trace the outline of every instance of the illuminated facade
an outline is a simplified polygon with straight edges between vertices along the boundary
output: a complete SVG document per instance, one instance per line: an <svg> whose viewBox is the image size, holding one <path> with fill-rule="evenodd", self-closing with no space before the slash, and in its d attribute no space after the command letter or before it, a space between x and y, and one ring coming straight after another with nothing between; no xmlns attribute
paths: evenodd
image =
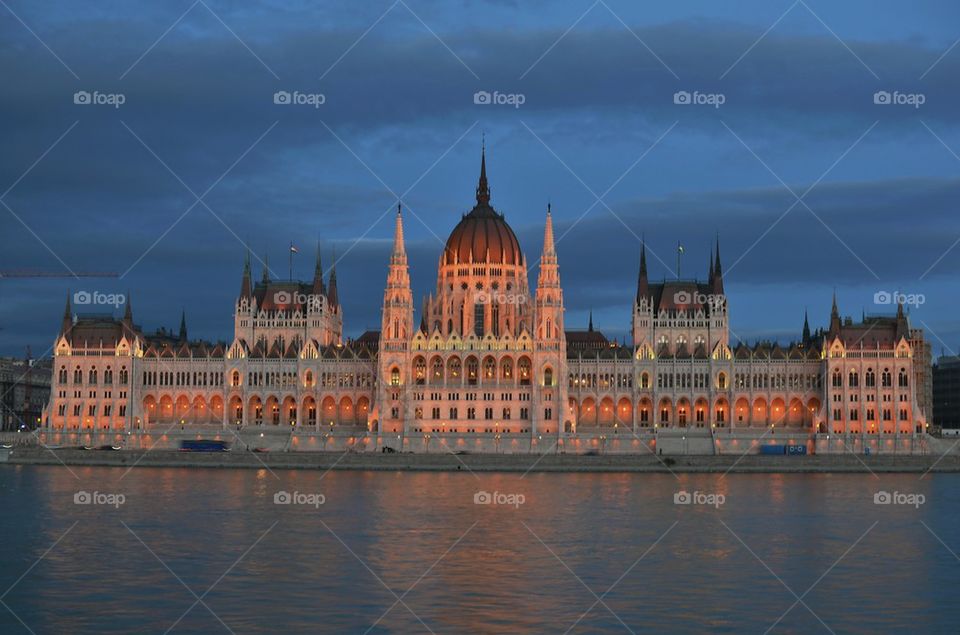
<svg viewBox="0 0 960 635"><path fill-rule="evenodd" d="M69 299L55 349L53 388L43 424L54 431L119 431L211 425L223 428L288 427L296 434L346 437L372 451L386 447L407 451L573 451L606 446L613 451L651 451L669 434L703 438L711 450L743 435L785 434L801 443L831 437L862 445L923 435L929 410L920 389L925 380L923 332L911 328L901 306L895 316L842 319L834 299L828 328L812 332L805 318L801 337L790 345L731 343L719 243L710 257L707 279L650 281L643 247L633 308L630 346L611 343L596 331L565 330L563 297L550 206L547 210L535 291L529 288L527 259L505 217L493 208L483 156L474 207L456 225L439 257L436 288L423 302L420 320L416 320L403 232L402 210L398 208L383 300L381 331L344 341L335 269L325 282L319 254L312 282L272 281L267 273L254 285L247 256L235 309L233 341L217 344L189 340L184 320L179 331L146 335L134 324L129 301L122 319L105 316L72 317Z"/></svg>

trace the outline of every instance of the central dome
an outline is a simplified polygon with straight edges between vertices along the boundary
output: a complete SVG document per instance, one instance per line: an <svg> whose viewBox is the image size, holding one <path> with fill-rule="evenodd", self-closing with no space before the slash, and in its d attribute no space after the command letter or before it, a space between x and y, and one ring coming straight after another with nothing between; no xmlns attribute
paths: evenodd
<svg viewBox="0 0 960 635"><path fill-rule="evenodd" d="M484 150L481 162L481 172L476 194L477 204L469 214L464 215L447 240L444 252L444 264L471 263L518 265L522 264L522 253L516 236L501 214L497 213L489 204L490 194L486 175Z"/></svg>

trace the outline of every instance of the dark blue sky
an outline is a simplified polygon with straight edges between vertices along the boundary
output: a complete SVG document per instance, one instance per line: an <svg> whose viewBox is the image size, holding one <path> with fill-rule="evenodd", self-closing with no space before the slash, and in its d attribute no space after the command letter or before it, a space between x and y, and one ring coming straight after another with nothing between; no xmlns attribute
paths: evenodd
<svg viewBox="0 0 960 635"><path fill-rule="evenodd" d="M640 237L647 236L653 277L675 276L677 240L685 246L682 274L705 276L709 246L719 233L734 333L742 339L797 337L807 307L814 327L826 323L834 288L844 314L891 312L873 301L878 290L922 294L925 302L909 309L914 325L928 328L936 353L960 347L958 315L960 107L960 7L951 2L737 2L635 3L621 0L545 2L409 0L361 3L263 2L240 8L226 1L39 3L8 0L0 10L0 270L116 271L121 280L0 279L0 354L44 353L53 343L68 290L132 293L136 321L149 329L176 325L185 307L192 336L229 340L233 301L239 288L245 241L283 277L291 239L301 248L294 275L310 276L315 241L341 256L337 268L348 334L377 327L396 197L409 206L406 227L416 297L432 289L442 242L473 201L482 131L486 132L493 201L515 229L531 263L539 256L545 203L553 203L569 327L584 326L591 307L596 325L616 338L628 332ZM325 95L322 106L274 104L276 90ZM122 106L74 104L76 91L123 94ZM722 107L673 103L676 91L724 95ZM523 95L522 106L473 103L480 90ZM873 103L876 91L924 96L922 106Z"/></svg>

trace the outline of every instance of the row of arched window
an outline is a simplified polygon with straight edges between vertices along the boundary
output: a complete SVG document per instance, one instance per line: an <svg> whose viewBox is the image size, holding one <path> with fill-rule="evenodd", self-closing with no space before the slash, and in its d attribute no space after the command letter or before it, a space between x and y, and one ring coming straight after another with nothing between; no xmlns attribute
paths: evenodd
<svg viewBox="0 0 960 635"><path fill-rule="evenodd" d="M847 376L847 386L851 388L855 388L860 386L860 374L855 370L850 370ZM868 368L864 375L864 383L865 387L876 387L876 383L877 377L875 372L872 368ZM892 374L888 368L884 368L881 374L881 387L887 388L892 387ZM843 388L843 374L839 368L833 371L831 385L835 388ZM905 388L909 386L909 377L905 368L901 368L898 373L898 387Z"/></svg>
<svg viewBox="0 0 960 635"><path fill-rule="evenodd" d="M100 376L97 367L93 366L87 372L87 384L92 385L98 385ZM107 366L103 371L102 378L102 382L105 386L114 384L114 372L111 366ZM72 383L76 385L80 385L84 384L84 373L79 364L74 370L72 374ZM121 366L118 375L118 384L123 385L129 383L129 376L126 366ZM67 384L69 375L66 365L62 365L58 372L58 382L61 384Z"/></svg>

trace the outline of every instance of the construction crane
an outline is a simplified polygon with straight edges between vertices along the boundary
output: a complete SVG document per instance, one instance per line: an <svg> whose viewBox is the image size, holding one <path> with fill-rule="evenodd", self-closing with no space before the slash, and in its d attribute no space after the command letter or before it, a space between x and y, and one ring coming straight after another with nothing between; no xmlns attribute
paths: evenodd
<svg viewBox="0 0 960 635"><path fill-rule="evenodd" d="M118 272L67 272L45 271L22 269L20 270L0 270L0 279L51 278L119 278ZM1 326L0 330L4 330Z"/></svg>
<svg viewBox="0 0 960 635"><path fill-rule="evenodd" d="M30 270L0 270L0 279L7 278L119 278L118 272L53 272Z"/></svg>

